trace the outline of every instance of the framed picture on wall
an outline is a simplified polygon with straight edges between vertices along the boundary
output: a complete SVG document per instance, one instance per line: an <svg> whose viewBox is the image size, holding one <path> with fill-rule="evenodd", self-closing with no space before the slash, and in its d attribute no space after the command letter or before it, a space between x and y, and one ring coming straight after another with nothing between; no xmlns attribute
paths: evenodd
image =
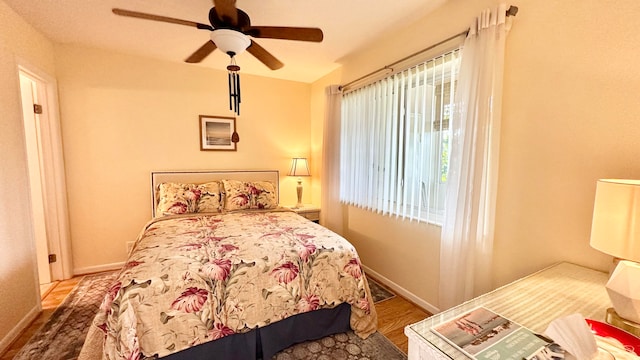
<svg viewBox="0 0 640 360"><path fill-rule="evenodd" d="M199 115L200 139L200 149L204 151L237 151L237 142L233 140L233 136L236 131L235 117L225 117L217 116Z"/></svg>

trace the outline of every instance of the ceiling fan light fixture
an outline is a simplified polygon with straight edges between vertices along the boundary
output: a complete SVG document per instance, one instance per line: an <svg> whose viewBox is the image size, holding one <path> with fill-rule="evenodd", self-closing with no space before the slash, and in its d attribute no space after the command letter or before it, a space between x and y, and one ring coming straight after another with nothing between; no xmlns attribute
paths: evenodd
<svg viewBox="0 0 640 360"><path fill-rule="evenodd" d="M251 40L245 35L239 31L227 29L217 29L212 31L210 35L212 40L218 49L231 56L238 55L245 51L251 45Z"/></svg>

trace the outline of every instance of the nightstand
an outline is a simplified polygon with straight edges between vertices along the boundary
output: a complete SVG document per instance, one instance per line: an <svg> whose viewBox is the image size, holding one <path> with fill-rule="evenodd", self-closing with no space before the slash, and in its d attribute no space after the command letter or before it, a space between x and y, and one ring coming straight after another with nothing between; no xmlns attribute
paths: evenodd
<svg viewBox="0 0 640 360"><path fill-rule="evenodd" d="M320 215L320 208L316 206L310 204L306 204L302 206L304 207L296 208L293 206L284 206L289 209L290 209L300 215L316 223L319 223Z"/></svg>

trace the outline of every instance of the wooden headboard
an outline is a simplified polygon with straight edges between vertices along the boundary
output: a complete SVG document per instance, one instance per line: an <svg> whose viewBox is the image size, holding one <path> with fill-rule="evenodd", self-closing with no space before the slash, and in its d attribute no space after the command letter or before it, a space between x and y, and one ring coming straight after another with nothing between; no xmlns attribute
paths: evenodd
<svg viewBox="0 0 640 360"><path fill-rule="evenodd" d="M180 170L176 171L151 171L152 216L155 217L155 210L159 200L157 195L157 186L162 183L169 182L198 184L213 181L226 179L230 180L251 181L271 181L276 186L276 199L279 203L279 170L207 170L185 171Z"/></svg>

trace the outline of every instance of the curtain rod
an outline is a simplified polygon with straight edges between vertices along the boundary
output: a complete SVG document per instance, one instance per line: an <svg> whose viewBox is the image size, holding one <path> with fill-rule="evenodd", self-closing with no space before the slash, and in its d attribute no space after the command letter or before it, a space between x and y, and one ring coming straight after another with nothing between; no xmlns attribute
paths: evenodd
<svg viewBox="0 0 640 360"><path fill-rule="evenodd" d="M466 29L466 30L452 36L428 47L420 50L398 60L390 64L378 69L371 72L365 75L338 87L341 90L343 90L351 85L369 77L382 71L391 70L393 73L393 66L403 62L423 53L454 39L463 35L467 35L470 29ZM518 7L511 5L506 11L506 16L516 16L518 11Z"/></svg>

